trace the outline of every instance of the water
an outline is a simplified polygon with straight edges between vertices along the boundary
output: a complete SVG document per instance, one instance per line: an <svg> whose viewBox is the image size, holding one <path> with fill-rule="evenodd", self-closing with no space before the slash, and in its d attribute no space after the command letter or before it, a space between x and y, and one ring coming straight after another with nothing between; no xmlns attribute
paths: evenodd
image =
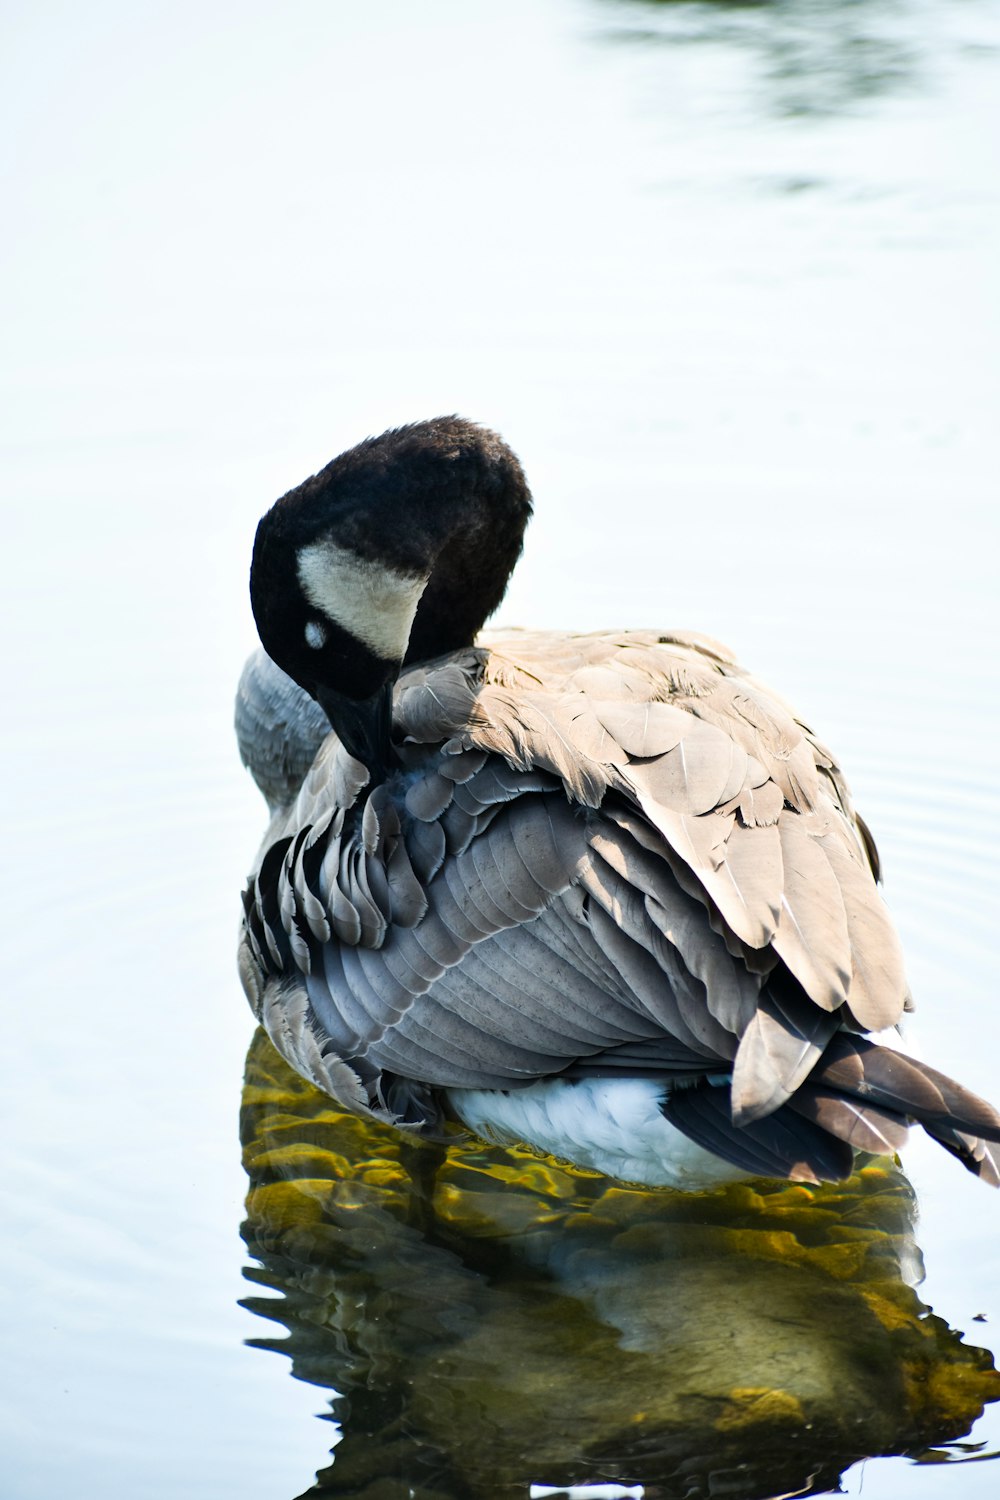
<svg viewBox="0 0 1000 1500"><path fill-rule="evenodd" d="M75 1487L112 1496L296 1496L330 1463L329 1389L288 1379L287 1361L245 1345L270 1327L249 1311L238 1117L250 1025L232 965L238 888L262 825L262 809L235 762L229 719L233 684L253 634L244 589L252 527L269 501L367 431L453 409L496 425L523 457L538 512L501 620L554 627L676 623L715 633L796 704L837 748L885 858L888 897L905 940L924 1055L997 1099L993 947L997 906L996 420L1000 11L987 1L730 6L561 0L429 4L129 7L108 2L80 11L45 2L8 17L3 80L8 227L2 243L7 755L5 1184L10 1205L3 1283L9 1392L1 1414L6 1495L35 1500ZM907 1158L927 1276L917 1295L972 1345L997 1350L1000 1202L940 1153L916 1144ZM994 1493L995 1464L918 1465L897 1456L848 1470L844 1489L878 1499ZM968 1440L1000 1448L995 1406ZM517 1472L522 1488L578 1475ZM369 1347L393 1351L384 1326Z"/></svg>

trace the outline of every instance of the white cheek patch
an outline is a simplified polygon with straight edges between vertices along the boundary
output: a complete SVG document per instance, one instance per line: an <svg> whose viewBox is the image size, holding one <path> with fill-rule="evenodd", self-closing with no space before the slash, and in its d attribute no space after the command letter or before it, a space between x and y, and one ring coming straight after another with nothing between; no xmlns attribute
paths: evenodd
<svg viewBox="0 0 1000 1500"><path fill-rule="evenodd" d="M307 645L312 648L318 650L325 645L327 638L327 632L321 623L315 620L311 620L306 623L304 631L304 637Z"/></svg>
<svg viewBox="0 0 1000 1500"><path fill-rule="evenodd" d="M377 656L385 660L399 660L404 655L417 606L427 583L427 576L407 574L365 559L327 539L310 544L300 551L297 558L298 578L306 597L314 607L361 642ZM309 630L306 626L306 640L311 645Z"/></svg>

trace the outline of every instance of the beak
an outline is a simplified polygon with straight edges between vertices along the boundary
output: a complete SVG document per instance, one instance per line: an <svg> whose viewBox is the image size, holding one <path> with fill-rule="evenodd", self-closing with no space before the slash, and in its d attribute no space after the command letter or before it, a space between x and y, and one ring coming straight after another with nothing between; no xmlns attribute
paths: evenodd
<svg viewBox="0 0 1000 1500"><path fill-rule="evenodd" d="M356 700L324 687L317 687L316 698L347 751L368 769L372 787L384 781L398 763L391 744L392 700L394 680L390 679L369 699Z"/></svg>

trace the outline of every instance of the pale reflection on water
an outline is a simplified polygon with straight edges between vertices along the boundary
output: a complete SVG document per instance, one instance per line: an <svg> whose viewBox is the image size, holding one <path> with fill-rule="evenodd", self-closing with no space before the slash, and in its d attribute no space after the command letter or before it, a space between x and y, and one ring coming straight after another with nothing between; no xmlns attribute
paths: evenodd
<svg viewBox="0 0 1000 1500"><path fill-rule="evenodd" d="M532 1155L461 1140L447 1148L418 1143L338 1112L326 1098L292 1072L259 1031L248 1055L241 1127L249 1190L244 1237L258 1264L245 1273L275 1296L246 1298L244 1306L287 1329L287 1337L252 1340L289 1357L296 1377L337 1392L331 1406L344 1431L331 1464L307 1493L459 1500L528 1494L530 1485L614 1482L697 1499L725 1493L747 1499L826 1492L861 1457L894 1453L941 1460L1000 1391L1000 1377L988 1352L967 1344L925 1306L911 1286L923 1270L914 1236L915 1201L906 1177L886 1160L865 1165L846 1185L741 1184L710 1194L631 1189Z"/></svg>
<svg viewBox="0 0 1000 1500"><path fill-rule="evenodd" d="M930 6L909 0L703 0L594 0L612 16L601 33L605 41L639 45L650 53L649 70L655 69L655 48L695 48L715 55L717 66L725 69L724 58L738 48L752 63L747 73L729 69L729 86L758 108L782 117L810 117L849 111L886 95L920 89L934 74L932 28L922 28Z"/></svg>

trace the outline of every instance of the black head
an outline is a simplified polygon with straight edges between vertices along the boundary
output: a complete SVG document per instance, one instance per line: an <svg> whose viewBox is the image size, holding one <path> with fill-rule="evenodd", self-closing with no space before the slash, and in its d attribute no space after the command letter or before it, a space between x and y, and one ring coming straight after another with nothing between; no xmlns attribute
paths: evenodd
<svg viewBox="0 0 1000 1500"><path fill-rule="evenodd" d="M402 662L427 659L469 644L502 595L519 551L532 504L523 473L513 453L494 433L455 416L393 430L357 445L276 503L258 526L251 571L251 603L262 643L272 659L323 706L348 748L372 769L382 753L388 756L389 696Z"/></svg>

